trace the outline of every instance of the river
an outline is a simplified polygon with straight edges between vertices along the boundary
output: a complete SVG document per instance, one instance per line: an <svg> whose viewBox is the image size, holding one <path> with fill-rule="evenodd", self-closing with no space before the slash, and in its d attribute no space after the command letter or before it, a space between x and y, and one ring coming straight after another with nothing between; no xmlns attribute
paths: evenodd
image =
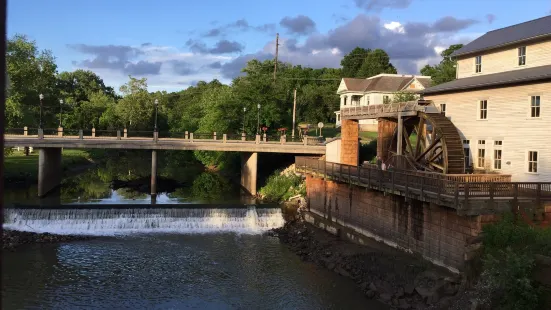
<svg viewBox="0 0 551 310"><path fill-rule="evenodd" d="M131 170L129 178L126 164L118 162L109 167L103 165L66 179L58 193L40 202L33 197L33 188L8 189L5 200L10 206L5 212L4 227L19 230L68 234L95 235L91 240L52 244L27 245L2 254L2 309L367 309L388 309L379 302L367 299L353 281L332 272L302 261L275 237L264 234L269 229L281 227L284 223L282 212L277 206L253 205L250 200L245 200L229 178L203 171L178 175L182 171L174 170L174 175L164 174L168 190L159 194L153 206L151 197L139 186L113 188L113 179L138 180L144 176Z"/></svg>

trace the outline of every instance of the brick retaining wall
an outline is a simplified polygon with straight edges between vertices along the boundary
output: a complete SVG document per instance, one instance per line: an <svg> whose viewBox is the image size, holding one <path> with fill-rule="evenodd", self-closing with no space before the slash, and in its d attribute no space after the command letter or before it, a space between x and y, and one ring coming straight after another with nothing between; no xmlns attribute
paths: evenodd
<svg viewBox="0 0 551 310"><path fill-rule="evenodd" d="M463 269L465 260L469 255L468 240L479 234L483 225L493 220L493 216L460 216L452 209L415 200L408 202L403 197L365 189L357 187L307 176L306 183L310 210L328 219L353 229L358 232L384 242L394 247L419 254L436 264L444 266L456 272Z"/></svg>

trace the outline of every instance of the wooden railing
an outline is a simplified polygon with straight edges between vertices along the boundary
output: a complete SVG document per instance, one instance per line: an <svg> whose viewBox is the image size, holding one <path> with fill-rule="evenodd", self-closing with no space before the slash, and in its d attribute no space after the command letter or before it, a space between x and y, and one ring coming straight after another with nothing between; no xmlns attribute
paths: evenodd
<svg viewBox="0 0 551 310"><path fill-rule="evenodd" d="M400 171L396 170L392 171L378 169L376 165L368 165L360 167L327 162L315 158L303 157L296 157L295 163L297 171L305 173L311 173L338 181L349 183L382 191L389 191L403 196L416 198L424 201L435 202L457 208L467 205L472 201L488 200L492 203L499 200L515 202L524 201L531 201L538 203L545 201L551 201L551 182L503 182L499 180L510 180L510 176L505 175L500 178L496 175L481 175L470 179L471 175L446 175L420 172ZM473 182L469 180L483 180L483 182Z"/></svg>
<svg viewBox="0 0 551 310"><path fill-rule="evenodd" d="M408 102L395 103L385 104L379 104L364 106L358 106L347 108L341 109L341 118L358 117L362 117L366 118L373 117L379 117L384 114L394 114L399 112L406 113L415 113L421 111L425 112L430 111L437 113L439 111L433 106L431 102L427 101L410 101Z"/></svg>

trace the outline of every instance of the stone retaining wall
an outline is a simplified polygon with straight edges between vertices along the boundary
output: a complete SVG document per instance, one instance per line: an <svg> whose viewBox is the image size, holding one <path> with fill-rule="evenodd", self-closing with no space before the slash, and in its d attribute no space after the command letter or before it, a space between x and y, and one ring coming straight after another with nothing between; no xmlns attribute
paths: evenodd
<svg viewBox="0 0 551 310"><path fill-rule="evenodd" d="M383 242L391 246L410 252L419 254L436 264L443 266L455 272L462 270L474 249L470 244L481 231L483 225L494 220L493 216L459 216L454 209L415 200L405 201L404 197L393 195L349 185L307 176L307 194L310 211L339 224L353 229L357 232Z"/></svg>

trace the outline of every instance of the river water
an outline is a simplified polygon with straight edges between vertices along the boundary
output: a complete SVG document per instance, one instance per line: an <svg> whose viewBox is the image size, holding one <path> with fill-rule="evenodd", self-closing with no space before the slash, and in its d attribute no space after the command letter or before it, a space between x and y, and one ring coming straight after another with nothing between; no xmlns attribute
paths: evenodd
<svg viewBox="0 0 551 310"><path fill-rule="evenodd" d="M254 205L248 200L244 200L229 180L203 172L191 176L177 188L159 195L155 205L151 205L151 197L133 188L111 189L112 175L108 175L99 167L65 180L59 193L41 202L35 199L31 188L7 190L6 201L10 205L4 215L4 228L27 231L91 235L96 236L90 240L53 244L38 244L22 246L11 252L4 252L2 258L2 309L387 309L384 305L366 298L353 281L301 260L276 238L263 234L268 230L282 226L284 221L281 209L271 206Z"/></svg>

